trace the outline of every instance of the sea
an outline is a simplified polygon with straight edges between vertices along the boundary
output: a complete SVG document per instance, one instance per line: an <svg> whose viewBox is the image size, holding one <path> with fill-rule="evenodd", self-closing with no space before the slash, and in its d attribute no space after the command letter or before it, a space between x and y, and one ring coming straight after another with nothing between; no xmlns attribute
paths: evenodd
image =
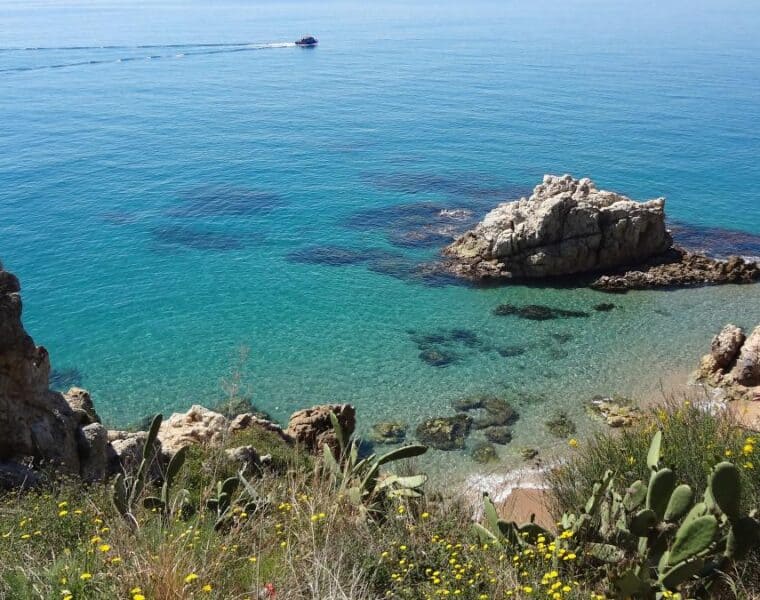
<svg viewBox="0 0 760 600"><path fill-rule="evenodd" d="M454 414L452 403L477 393L508 398L519 414L510 444L497 446L498 466L519 464L526 446L563 452L568 442L550 434L545 422L564 412L576 425L578 438L597 427L586 411L591 397L618 395L642 403L658 397L675 381L685 382L715 333L728 321L747 328L760 324L760 285L731 286L607 295L572 283L478 287L451 280L430 268L444 245L499 203L527 195L546 173L575 175L640 200L663 196L677 242L719 256L760 254L760 4L743 0L588 0L398 1L4 0L0 5L0 260L22 280L25 329L51 352L53 388L86 387L107 425L124 428L157 411L165 414L242 395L283 423L294 410L319 403L353 403L363 435L378 421L403 421L413 441L416 427L427 418ZM484 437L473 432L464 451L431 452L429 460L451 471L483 469L469 454ZM492 314L502 303L560 308L574 315L540 321ZM292 42L307 33L320 39L317 48L300 48Z"/></svg>

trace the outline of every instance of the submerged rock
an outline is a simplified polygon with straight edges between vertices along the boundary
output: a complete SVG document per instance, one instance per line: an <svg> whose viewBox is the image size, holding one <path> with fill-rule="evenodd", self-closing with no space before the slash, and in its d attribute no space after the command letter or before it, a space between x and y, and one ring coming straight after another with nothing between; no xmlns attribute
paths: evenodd
<svg viewBox="0 0 760 600"><path fill-rule="evenodd" d="M422 443L436 449L443 450L450 450L463 449L465 446L465 439L469 435L472 424L472 419L466 415L459 414L459 415L448 417L439 417L426 420L417 427L416 432L417 439Z"/></svg>
<svg viewBox="0 0 760 600"><path fill-rule="evenodd" d="M379 422L374 424L368 436L371 442L382 444L395 444L403 442L406 436L407 426L405 423L398 421Z"/></svg>
<svg viewBox="0 0 760 600"><path fill-rule="evenodd" d="M449 267L459 275L475 279L499 277L547 277L603 270L629 264L638 264L651 257L665 252L673 242L665 226L663 198L640 203L617 193L598 190L590 179L574 179L570 175L560 176L546 175L542 183L535 187L530 198L502 204L493 210L472 230L466 233L443 251L450 259Z"/></svg>
<svg viewBox="0 0 760 600"><path fill-rule="evenodd" d="M425 349L420 352L419 357L422 361L432 366L439 367L444 367L456 361L456 355L452 352L440 349L431 348Z"/></svg>
<svg viewBox="0 0 760 600"><path fill-rule="evenodd" d="M492 313L496 316L516 316L523 319L540 321L565 318L581 318L590 317L589 313L583 311L571 310L541 305L537 305L533 304L521 306L506 303L500 305L493 309Z"/></svg>
<svg viewBox="0 0 760 600"><path fill-rule="evenodd" d="M593 307L595 311L600 312L608 312L612 310L616 307L616 305L612 303L599 303Z"/></svg>
<svg viewBox="0 0 760 600"><path fill-rule="evenodd" d="M576 431L576 425L564 411L560 411L557 415L546 422L546 426L549 432L556 437L562 438L566 438L575 433Z"/></svg>
<svg viewBox="0 0 760 600"><path fill-rule="evenodd" d="M512 432L509 427L501 426L494 426L486 429L484 433L487 440L496 444L507 445L512 439Z"/></svg>
<svg viewBox="0 0 760 600"><path fill-rule="evenodd" d="M489 442L480 442L473 447L470 454L474 461L483 464L496 461L498 460L498 455L495 446Z"/></svg>
<svg viewBox="0 0 760 600"><path fill-rule="evenodd" d="M600 277L591 284L592 289L609 292L623 292L640 289L699 286L733 283L737 284L751 283L760 279L760 265L745 260L737 256L730 257L726 260L719 260L677 248L673 248L666 253L636 269Z"/></svg>
<svg viewBox="0 0 760 600"><path fill-rule="evenodd" d="M472 424L475 429L483 429L496 426L503 426L514 422L519 416L507 400L490 394L478 394L455 400L452 404L454 409L461 412L479 411L483 415L473 418Z"/></svg>

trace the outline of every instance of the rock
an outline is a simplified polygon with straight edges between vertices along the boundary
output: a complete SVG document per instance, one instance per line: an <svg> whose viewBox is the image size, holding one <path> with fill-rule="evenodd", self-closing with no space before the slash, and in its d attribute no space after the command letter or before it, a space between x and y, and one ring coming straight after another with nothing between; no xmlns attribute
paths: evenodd
<svg viewBox="0 0 760 600"><path fill-rule="evenodd" d="M614 309L615 308L615 304L611 303L599 303L593 307L595 311L600 312L608 312Z"/></svg>
<svg viewBox="0 0 760 600"><path fill-rule="evenodd" d="M719 368L725 369L731 366L735 361L746 339L743 331L738 327L732 324L728 324L712 339L710 354L714 360L715 365Z"/></svg>
<svg viewBox="0 0 760 600"><path fill-rule="evenodd" d="M32 468L32 466L13 461L0 461L0 491L7 490L15 490L31 488L39 484L41 479L39 474Z"/></svg>
<svg viewBox="0 0 760 600"><path fill-rule="evenodd" d="M472 426L476 429L483 429L495 426L503 426L512 423L518 418L518 414L507 401L499 397L487 394L479 394L459 399L453 402L454 409L461 412L482 411L481 416L475 417L472 422Z"/></svg>
<svg viewBox="0 0 760 600"><path fill-rule="evenodd" d="M339 445L329 416L331 412L336 415L346 438L353 434L355 427L355 410L353 406L348 404L334 404L317 406L295 412L291 417L285 432L290 437L300 446L315 454L321 454L324 445L328 444L334 453L339 452Z"/></svg>
<svg viewBox="0 0 760 600"><path fill-rule="evenodd" d="M251 413L246 413L238 415L231 420L228 427L228 432L231 434L251 428L256 427L276 434L284 441L288 443L292 443L293 439L285 433L280 425L270 420Z"/></svg>
<svg viewBox="0 0 760 600"><path fill-rule="evenodd" d="M589 412L598 417L608 425L613 428L628 427L632 425L641 418L641 412L638 407L634 406L630 399L614 396L610 397L596 396L588 403Z"/></svg>
<svg viewBox="0 0 760 600"><path fill-rule="evenodd" d="M22 306L19 280L0 266L0 461L9 464L33 465L48 464L67 474L79 474L84 465L87 476L91 474L89 463L94 457L81 455L80 441L82 437L81 426L97 420L88 393L79 390L70 397L75 409L63 394L49 389L49 381L51 369L48 353L42 346L38 347L24 329L22 323ZM88 448L87 452L93 452L96 448Z"/></svg>
<svg viewBox="0 0 760 600"><path fill-rule="evenodd" d="M539 449L528 447L521 449L520 453L523 459L527 461L531 460L537 457L539 453Z"/></svg>
<svg viewBox="0 0 760 600"><path fill-rule="evenodd" d="M496 316L516 316L523 319L540 321L563 318L581 318L590 316L587 312L557 308L541 305L532 305L518 306L511 304L501 304L491 311Z"/></svg>
<svg viewBox="0 0 760 600"><path fill-rule="evenodd" d="M562 438L566 438L575 433L576 432L576 428L575 424L564 411L560 411L556 416L546 422L546 426L550 433L556 437Z"/></svg>
<svg viewBox="0 0 760 600"><path fill-rule="evenodd" d="M743 386L748 387L760 386L760 326L757 326L754 330L746 339L740 349L735 365L731 371L731 375L736 383Z"/></svg>
<svg viewBox="0 0 760 600"><path fill-rule="evenodd" d="M546 175L542 183L535 187L530 198L502 204L493 210L472 230L466 233L445 249L444 254L450 258L449 267L455 274L476 279L498 277L541 277L565 275L607 269L629 264L638 264L652 256L663 253L671 246L672 240L665 227L664 198L640 203L618 194L596 189L592 180Z"/></svg>
<svg viewBox="0 0 760 600"><path fill-rule="evenodd" d="M258 453L252 445L246 445L224 450L226 456L229 461L235 463L238 469L242 469L243 474L250 475L256 472L261 466L261 459Z"/></svg>
<svg viewBox="0 0 760 600"><path fill-rule="evenodd" d="M225 400L213 407L212 410L221 414L230 420L240 415L247 414L252 414L262 419L271 421L271 416L267 413L257 409L249 398L241 397L233 397Z"/></svg>
<svg viewBox="0 0 760 600"><path fill-rule="evenodd" d="M109 460L108 451L108 432L102 424L95 422L82 427L80 430L81 435L79 441L80 467L80 475L84 481L97 481L105 478L108 473Z"/></svg>
<svg viewBox="0 0 760 600"><path fill-rule="evenodd" d="M108 432L108 437L111 448L109 456L109 463L108 470L112 475L123 471L129 473L135 472L141 462L143 449L147 440L147 432L143 431L134 432L112 430Z"/></svg>
<svg viewBox="0 0 760 600"><path fill-rule="evenodd" d="M484 433L487 440L496 444L507 445L512 439L512 433L510 427L500 426L494 426L486 429Z"/></svg>
<svg viewBox="0 0 760 600"><path fill-rule="evenodd" d="M423 444L441 450L450 450L463 449L465 446L465 439L469 434L472 424L472 419L466 415L461 414L451 417L439 417L426 420L417 427L416 432L417 439Z"/></svg>
<svg viewBox="0 0 760 600"><path fill-rule="evenodd" d="M161 423L158 435L163 453L171 456L183 447L191 444L220 445L228 433L229 421L222 415L198 405L194 405L185 413L175 413Z"/></svg>
<svg viewBox="0 0 760 600"><path fill-rule="evenodd" d="M494 445L489 442L481 442L474 446L470 454L474 461L483 464L496 461L499 459Z"/></svg>
<svg viewBox="0 0 760 600"><path fill-rule="evenodd" d="M100 418L95 410L91 397L88 391L77 387L72 387L64 395L64 397L71 408L76 414L79 419L80 424L85 425L92 423L101 423Z"/></svg>
<svg viewBox="0 0 760 600"><path fill-rule="evenodd" d="M455 354L444 350L429 348L431 349L426 349L419 353L419 357L422 361L432 366L439 367L443 367L447 366L456 360Z"/></svg>
<svg viewBox="0 0 760 600"><path fill-rule="evenodd" d="M629 290L676 287L700 286L733 283L737 284L754 282L760 279L760 266L756 263L749 262L738 256L733 256L725 260L714 259L704 255L687 251L679 248L673 248L636 269L599 277L591 284L592 288L608 292L625 292Z"/></svg>
<svg viewBox="0 0 760 600"><path fill-rule="evenodd" d="M389 421L385 422L379 422L374 424L368 436L371 442L381 444L395 444L403 442L406 436L407 426L405 423L397 421Z"/></svg>
<svg viewBox="0 0 760 600"><path fill-rule="evenodd" d="M752 400L760 397L760 326L756 327L747 337L739 327L728 324L712 339L710 353L703 356L696 374L696 379L716 388L720 388L727 399L739 399Z"/></svg>

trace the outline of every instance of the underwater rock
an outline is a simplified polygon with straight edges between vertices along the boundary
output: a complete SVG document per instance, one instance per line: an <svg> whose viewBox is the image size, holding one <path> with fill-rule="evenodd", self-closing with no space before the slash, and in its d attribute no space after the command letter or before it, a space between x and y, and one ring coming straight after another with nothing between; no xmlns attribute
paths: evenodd
<svg viewBox="0 0 760 600"><path fill-rule="evenodd" d="M385 421L374 424L368 436L373 443L386 444L395 444L403 442L406 436L407 426L405 423L398 421Z"/></svg>
<svg viewBox="0 0 760 600"><path fill-rule="evenodd" d="M673 242L665 226L663 198L640 203L617 193L598 190L590 179L575 179L569 175L559 176L545 175L542 183L535 187L530 198L501 204L490 212L474 229L466 233L445 249L444 254L450 258L449 268L458 275L475 279L513 277L548 277L611 269L622 265L639 264L651 257L665 252Z"/></svg>
<svg viewBox="0 0 760 600"><path fill-rule="evenodd" d="M472 420L468 415L459 414L459 415L448 417L440 417L428 419L419 425L416 430L416 436L420 443L441 450L452 450L463 449L465 446L465 439L469 435L472 424Z"/></svg>
<svg viewBox="0 0 760 600"><path fill-rule="evenodd" d="M616 307L616 305L612 303L601 303L597 304L593 307L595 311L600 312L608 312L612 310Z"/></svg>
<svg viewBox="0 0 760 600"><path fill-rule="evenodd" d="M503 426L514 422L518 417L517 413L505 399L493 395L485 394L480 394L458 399L452 403L453 408L458 411L463 412L480 411L483 415L473 418L472 425L474 429L483 429L496 426Z"/></svg>
<svg viewBox="0 0 760 600"><path fill-rule="evenodd" d="M520 453L523 459L527 461L531 460L535 458L539 455L539 450L535 448L530 447L526 447L521 449Z"/></svg>
<svg viewBox="0 0 760 600"><path fill-rule="evenodd" d="M560 344L565 344L573 339L573 335L569 333L565 332L554 332L550 334L551 338Z"/></svg>
<svg viewBox="0 0 760 600"><path fill-rule="evenodd" d="M456 354L439 349L429 348L420 352L419 357L422 361L432 366L439 367L445 367L456 361Z"/></svg>
<svg viewBox="0 0 760 600"><path fill-rule="evenodd" d="M556 437L561 438L566 438L575 433L576 431L576 425L569 417L566 412L560 410L557 415L546 422L546 426L549 432Z"/></svg>
<svg viewBox="0 0 760 600"><path fill-rule="evenodd" d="M483 464L491 462L498 461L498 455L495 446L489 442L480 442L473 447L470 454L474 461Z"/></svg>
<svg viewBox="0 0 760 600"><path fill-rule="evenodd" d="M285 204L284 199L279 195L270 191L250 189L232 185L206 185L182 191L179 195L182 204L168 210L166 214L171 217L192 218L224 217L231 216L244 216L270 212L274 209Z"/></svg>
<svg viewBox="0 0 760 600"><path fill-rule="evenodd" d="M496 316L516 316L523 319L539 321L567 318L583 318L591 316L587 312L557 308L544 305L539 305L533 304L521 306L506 303L500 305L493 309L492 313Z"/></svg>
<svg viewBox="0 0 760 600"><path fill-rule="evenodd" d="M519 356L523 355L528 351L525 347L513 345L511 346L507 346L497 347L496 352L501 356L507 358Z"/></svg>
<svg viewBox="0 0 760 600"><path fill-rule="evenodd" d="M591 287L601 291L618 293L634 290L658 288L703 286L732 283L737 284L751 283L760 280L760 264L747 261L743 257L732 256L725 260L718 260L699 254L688 252L679 248L673 248L664 254L648 262L640 268L600 277L592 283Z"/></svg>
<svg viewBox="0 0 760 600"><path fill-rule="evenodd" d="M486 429L484 434L487 440L496 444L505 445L512 441L512 432L509 427L501 426L493 426Z"/></svg>
<svg viewBox="0 0 760 600"><path fill-rule="evenodd" d="M233 234L210 231L187 226L173 224L155 227L150 230L151 237L157 244L170 247L209 251L232 251L246 248L241 237Z"/></svg>
<svg viewBox="0 0 760 600"><path fill-rule="evenodd" d="M482 342L475 331L467 329L451 329L449 336L451 341L463 344L465 347L474 348L481 346Z"/></svg>
<svg viewBox="0 0 760 600"><path fill-rule="evenodd" d="M491 199L509 197L518 197L526 191L525 187L494 181L484 183L484 175L480 173L476 174L469 172L450 174L409 172L381 173L369 172L362 175L366 181L377 188L407 194L427 194L436 193L458 198L474 198Z"/></svg>

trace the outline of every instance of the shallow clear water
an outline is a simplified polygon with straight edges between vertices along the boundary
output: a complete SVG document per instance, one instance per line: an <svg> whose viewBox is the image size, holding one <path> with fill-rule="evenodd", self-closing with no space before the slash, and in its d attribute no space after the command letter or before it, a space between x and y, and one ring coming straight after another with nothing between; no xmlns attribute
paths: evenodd
<svg viewBox="0 0 760 600"><path fill-rule="evenodd" d="M692 245L760 255L760 200L757 194L760 108L760 9L747 2L668 2L659 7L593 1L512 3L477 2L451 6L398 2L369 7L339 2L206 3L171 0L160 4L131 2L36 2L1 6L0 70L0 258L23 280L26 329L48 348L65 383L76 381L93 391L99 412L112 423L125 424L145 414L216 402L240 346L251 347L245 375L258 405L283 420L296 408L327 401L356 403L362 425L393 417L415 424L427 416L448 414L450 401L467 393L510 391L521 409L513 443L499 452L508 459L523 446L549 443L543 423L558 407L565 407L582 422L582 401L595 393L644 396L664 380L690 371L713 333L728 320L748 327L760 321L759 286L637 293L612 298L589 290L515 286L483 290L409 278L410 265L435 257L437 247L399 246L398 233L417 222L408 204L433 203L423 220L443 207L466 207L479 216L490 206L528 191L547 172L592 176L600 186L643 198L667 195L667 211ZM470 329L479 343L449 343L457 361L443 368L427 365L411 336ZM539 322L492 316L491 310L501 302L545 304L590 312L587 318ZM334 266L313 259L334 256L336 246L370 251L371 260ZM308 31L320 37L320 46L310 51L285 44ZM618 306L609 313L593 312L592 306L608 300ZM525 353L504 358L497 350L515 346Z"/></svg>

